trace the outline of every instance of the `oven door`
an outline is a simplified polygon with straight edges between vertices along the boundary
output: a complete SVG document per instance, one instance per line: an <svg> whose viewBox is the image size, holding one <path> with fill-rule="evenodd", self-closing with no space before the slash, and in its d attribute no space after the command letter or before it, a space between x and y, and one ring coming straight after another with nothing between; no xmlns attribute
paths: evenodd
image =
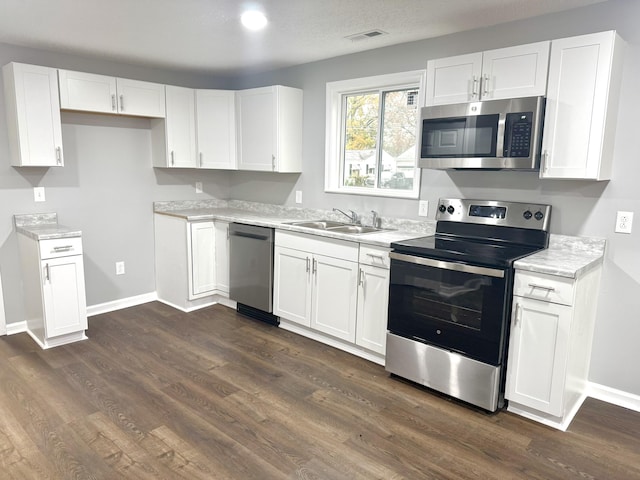
<svg viewBox="0 0 640 480"><path fill-rule="evenodd" d="M456 352L486 363L497 365L501 364L504 348L504 340L509 304L511 276L510 269L497 269L404 254L393 251L391 256L388 328L391 333Z"/></svg>

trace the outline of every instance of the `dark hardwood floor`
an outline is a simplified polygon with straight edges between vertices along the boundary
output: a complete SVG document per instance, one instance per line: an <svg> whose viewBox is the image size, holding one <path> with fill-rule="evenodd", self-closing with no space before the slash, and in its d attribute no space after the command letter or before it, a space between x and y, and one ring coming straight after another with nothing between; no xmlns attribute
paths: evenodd
<svg viewBox="0 0 640 480"><path fill-rule="evenodd" d="M0 479L15 479L307 479L640 479L640 414L589 398L567 432L556 431L506 412L490 415L389 377L382 367L294 334L240 316L221 305L186 314L155 302L90 318L87 341L43 351L25 333L0 339Z"/></svg>

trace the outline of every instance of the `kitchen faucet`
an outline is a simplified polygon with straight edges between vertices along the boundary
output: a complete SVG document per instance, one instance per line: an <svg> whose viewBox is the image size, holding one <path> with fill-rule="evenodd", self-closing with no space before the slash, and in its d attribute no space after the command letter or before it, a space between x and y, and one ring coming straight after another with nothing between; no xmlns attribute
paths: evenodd
<svg viewBox="0 0 640 480"><path fill-rule="evenodd" d="M343 211L337 208L333 208L333 211L335 211L340 213L346 216L350 221L350 223L355 224L359 224L360 220L358 215L355 211L351 210L349 210L350 214L346 213Z"/></svg>

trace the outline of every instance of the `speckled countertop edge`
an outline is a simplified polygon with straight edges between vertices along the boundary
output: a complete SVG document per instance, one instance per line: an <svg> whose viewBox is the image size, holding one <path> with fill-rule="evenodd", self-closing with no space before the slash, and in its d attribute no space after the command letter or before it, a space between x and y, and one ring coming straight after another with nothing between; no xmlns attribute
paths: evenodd
<svg viewBox="0 0 640 480"><path fill-rule="evenodd" d="M57 213L39 213L37 214L20 214L14 215L14 220L16 228L16 232L24 235L37 241L50 239L78 237L82 236L82 231L68 227L57 223Z"/></svg>
<svg viewBox="0 0 640 480"><path fill-rule="evenodd" d="M517 270L521 270L571 278L577 278L603 262L606 243L606 239L600 238L567 236L551 234L548 248L516 261L514 265Z"/></svg>

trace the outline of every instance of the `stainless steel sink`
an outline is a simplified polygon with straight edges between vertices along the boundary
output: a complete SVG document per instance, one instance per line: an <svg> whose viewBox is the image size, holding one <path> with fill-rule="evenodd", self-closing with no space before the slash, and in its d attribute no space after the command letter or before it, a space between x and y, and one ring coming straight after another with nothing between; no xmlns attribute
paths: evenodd
<svg viewBox="0 0 640 480"><path fill-rule="evenodd" d="M387 231L387 229L377 228L377 227L354 225L342 225L344 226L335 227L328 229L332 232L340 233L353 234L358 234L373 233L378 232Z"/></svg>
<svg viewBox="0 0 640 480"><path fill-rule="evenodd" d="M318 229L322 229L322 230L345 226L348 225L343 222L334 221L328 220L313 220L311 221L305 221L287 222L291 225L309 228Z"/></svg>

